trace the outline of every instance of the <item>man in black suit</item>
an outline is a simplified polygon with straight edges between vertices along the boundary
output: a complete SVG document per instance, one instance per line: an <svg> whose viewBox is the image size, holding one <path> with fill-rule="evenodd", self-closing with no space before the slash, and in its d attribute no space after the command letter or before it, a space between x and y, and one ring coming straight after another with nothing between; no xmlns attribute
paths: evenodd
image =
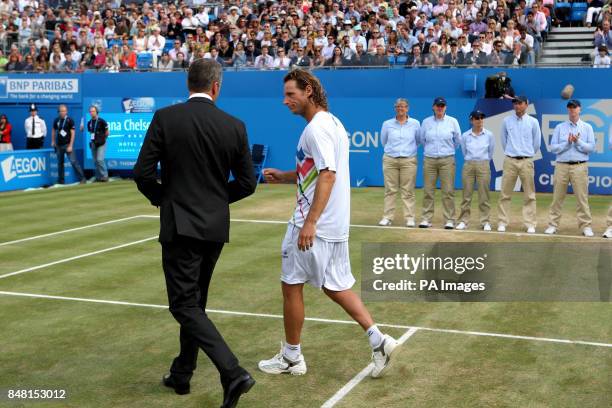
<svg viewBox="0 0 612 408"><path fill-rule="evenodd" d="M223 408L235 407L241 395L249 391L256 381L240 366L237 359L205 312L208 290L214 267L229 234L229 204L249 196L255 191L256 184L245 126L242 122L217 108L214 103L220 92L222 69L219 62L199 58L189 67L188 78L189 98L187 102L160 109L154 115L134 169L134 177L139 190L150 200L151 204L160 207L160 231L159 240L162 246L162 260L168 294L170 311L180 325L180 354L174 359L169 374L164 376L163 383L181 395L190 392L189 382L196 367L198 349L202 349L218 369L224 391ZM157 163L161 163L161 184L157 180ZM234 181L227 182L231 171Z"/></svg>

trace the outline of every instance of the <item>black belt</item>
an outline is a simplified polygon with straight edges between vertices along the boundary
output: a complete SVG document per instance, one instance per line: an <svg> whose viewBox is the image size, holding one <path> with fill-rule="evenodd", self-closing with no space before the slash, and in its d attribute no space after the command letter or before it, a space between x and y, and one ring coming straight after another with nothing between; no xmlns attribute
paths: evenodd
<svg viewBox="0 0 612 408"><path fill-rule="evenodd" d="M527 159L531 159L533 157L529 156L506 156L508 157L519 160Z"/></svg>
<svg viewBox="0 0 612 408"><path fill-rule="evenodd" d="M586 163L586 161L571 161L567 162L559 162L562 163L570 165L574 165Z"/></svg>

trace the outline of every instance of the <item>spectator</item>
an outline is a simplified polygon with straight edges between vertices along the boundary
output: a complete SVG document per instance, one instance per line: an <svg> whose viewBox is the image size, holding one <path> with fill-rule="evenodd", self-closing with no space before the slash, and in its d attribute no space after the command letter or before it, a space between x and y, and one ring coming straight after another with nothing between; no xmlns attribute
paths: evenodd
<svg viewBox="0 0 612 408"><path fill-rule="evenodd" d="M232 58L232 62L231 65L238 68L245 67L246 65L246 57L244 47L242 42L238 42L235 47ZM279 52L280 54L280 49Z"/></svg>
<svg viewBox="0 0 612 408"><path fill-rule="evenodd" d="M357 44L356 45L356 52L354 57L353 58L353 65L356 66L366 66L370 65L370 55L365 52L364 46L360 43L359 43Z"/></svg>
<svg viewBox="0 0 612 408"><path fill-rule="evenodd" d="M472 45L471 51L466 54L464 60L464 64L468 66L476 67L486 65L488 61L485 53L480 50L481 44L479 39L475 39Z"/></svg>
<svg viewBox="0 0 612 408"><path fill-rule="evenodd" d="M24 57L24 61L21 70L25 72L34 72L35 70L34 61L32 55L27 55Z"/></svg>
<svg viewBox="0 0 612 408"><path fill-rule="evenodd" d="M0 152L9 151L13 150L11 139L12 125L10 124L6 115L2 114L0 117Z"/></svg>
<svg viewBox="0 0 612 408"><path fill-rule="evenodd" d="M454 67L460 66L464 64L463 58L463 54L458 51L458 44L454 39L450 43L450 52L445 55L443 63L445 66Z"/></svg>
<svg viewBox="0 0 612 408"><path fill-rule="evenodd" d="M94 59L93 63L93 67L97 69L100 69L104 67L106 63L106 48L101 46L98 46L97 50L97 54Z"/></svg>
<svg viewBox="0 0 612 408"><path fill-rule="evenodd" d="M0 48L0 72L4 71L6 68L7 63L9 62L8 58L4 55L4 53Z"/></svg>
<svg viewBox="0 0 612 408"><path fill-rule="evenodd" d="M519 29L520 36L516 39L522 46L523 52L527 54L527 62L530 66L535 64L535 57L534 46L535 42L532 36L528 34L525 27L521 26Z"/></svg>
<svg viewBox="0 0 612 408"><path fill-rule="evenodd" d="M389 58L387 58L387 54L385 51L385 47L384 45L380 45L376 47L376 53L372 57L370 61L370 65L380 67L384 67L389 66Z"/></svg>
<svg viewBox="0 0 612 408"><path fill-rule="evenodd" d="M596 68L610 68L611 64L611 60L608 51L607 47L604 45L600 45L598 48L598 53L595 57L593 67Z"/></svg>
<svg viewBox="0 0 612 408"><path fill-rule="evenodd" d="M359 24L353 28L354 33L355 34L351 37L350 42L353 46L354 50L357 51L357 44L361 44L363 50L367 50L367 42L366 38L362 35L362 26Z"/></svg>
<svg viewBox="0 0 612 408"><path fill-rule="evenodd" d="M120 69L132 70L136 68L137 62L137 56L135 52L125 43L122 47L122 51L120 63Z"/></svg>
<svg viewBox="0 0 612 408"><path fill-rule="evenodd" d="M355 56L355 52L351 45L349 36L344 36L339 47L341 50L344 60L351 62Z"/></svg>
<svg viewBox="0 0 612 408"><path fill-rule="evenodd" d="M10 54L9 57L8 62L5 66L5 70L9 72L21 71L23 66L21 62L19 61L19 57L14 54Z"/></svg>
<svg viewBox="0 0 612 408"><path fill-rule="evenodd" d="M279 48L277 57L274 60L273 66L274 68L284 70L289 68L291 64L291 60L288 56L287 58L284 48Z"/></svg>
<svg viewBox="0 0 612 408"><path fill-rule="evenodd" d="M321 47L315 47L314 54L312 60L312 66L315 67L322 67L325 65L326 59L322 54L322 52Z"/></svg>
<svg viewBox="0 0 612 408"><path fill-rule="evenodd" d="M368 46L367 51L370 55L374 55L377 54L378 47L380 46L385 47L385 40L380 35L380 30L376 27L372 32L372 36L368 42Z"/></svg>
<svg viewBox="0 0 612 408"><path fill-rule="evenodd" d="M219 52L219 57L224 61L224 65L229 66L231 66L233 58L233 49L230 45L228 40L224 37L220 40L220 45L218 50Z"/></svg>
<svg viewBox="0 0 612 408"><path fill-rule="evenodd" d="M518 41L514 43L513 52L507 56L505 61L506 65L519 66L524 66L527 62L527 54L523 51L522 44Z"/></svg>
<svg viewBox="0 0 612 408"><path fill-rule="evenodd" d="M273 57L269 55L269 47L267 46L262 46L261 51L261 55L257 56L254 64L255 68L264 69L269 69L274 67L274 61Z"/></svg>
<svg viewBox="0 0 612 408"><path fill-rule="evenodd" d="M538 3L534 3L531 8L531 12L533 12L535 19L535 21L539 29L539 33L544 33L546 30L548 26L547 19L545 13L540 9L540 5Z"/></svg>
<svg viewBox="0 0 612 408"><path fill-rule="evenodd" d="M325 65L331 67L336 67L347 66L351 64L350 60L346 60L343 55L342 49L340 47L336 47L333 52L332 57L331 57L325 61Z"/></svg>
<svg viewBox="0 0 612 408"><path fill-rule="evenodd" d="M178 52L176 61L173 62L173 69L176 70L187 69L189 65L187 61L183 52Z"/></svg>
<svg viewBox="0 0 612 408"><path fill-rule="evenodd" d="M430 43L430 52L423 57L423 64L428 66L435 67L441 66L443 62L443 58L440 53L438 44L435 42Z"/></svg>
<svg viewBox="0 0 612 408"><path fill-rule="evenodd" d="M26 149L39 149L43 147L44 143L44 139L47 133L47 129L45 121L38 116L38 110L36 104L31 104L29 108L30 116L25 119L24 127L26 136Z"/></svg>
<svg viewBox="0 0 612 408"><path fill-rule="evenodd" d="M601 12L602 8L603 8L604 4L602 0L587 0L588 6L587 12L586 23L587 27L591 27L593 22L593 17Z"/></svg>
<svg viewBox="0 0 612 408"><path fill-rule="evenodd" d="M158 64L158 71L163 72L169 72L173 70L174 63L170 58L168 53L167 52L163 52L161 56L161 58Z"/></svg>
<svg viewBox="0 0 612 408"><path fill-rule="evenodd" d="M139 28L135 37L133 37L133 48L136 53L140 53L145 51L148 49L147 38L145 35L145 31L144 28Z"/></svg>
<svg viewBox="0 0 612 408"><path fill-rule="evenodd" d="M477 12L474 20L469 26L469 31L470 39L472 42L475 38L479 38L480 34L487 32L487 24L483 20L483 16L482 12Z"/></svg>
<svg viewBox="0 0 612 408"><path fill-rule="evenodd" d="M594 35L594 44L597 50L600 45L606 46L608 50L612 48L612 32L610 29L610 20L605 20L602 24L601 28L597 29Z"/></svg>
<svg viewBox="0 0 612 408"><path fill-rule="evenodd" d="M499 66L505 64L505 59L506 57L503 52L503 43L499 40L495 40L493 46L493 50L489 56L488 60L489 66Z"/></svg>
<svg viewBox="0 0 612 408"><path fill-rule="evenodd" d="M307 56L304 55L304 48L298 45L297 54L297 56L293 58L292 63L293 66L304 67L310 67L312 64L311 59Z"/></svg>
<svg viewBox="0 0 612 408"><path fill-rule="evenodd" d="M255 63L255 59L260 55L260 51L259 50L255 48L255 43L251 40L248 41L245 53L246 59L246 66L254 67Z"/></svg>
<svg viewBox="0 0 612 408"><path fill-rule="evenodd" d="M421 47L418 45L414 45L412 49L412 53L408 57L405 64L407 67L414 68L422 67L423 65L423 61L421 53Z"/></svg>
<svg viewBox="0 0 612 408"><path fill-rule="evenodd" d="M65 58L62 64L60 70L64 72L75 72L78 68L78 63L72 59L72 55L69 51L65 54Z"/></svg>
<svg viewBox="0 0 612 408"><path fill-rule="evenodd" d="M173 13L170 17L169 22L166 29L166 37L172 40L179 39L183 39L183 32L181 23L178 21L176 16Z"/></svg>
<svg viewBox="0 0 612 408"><path fill-rule="evenodd" d="M184 54L186 50L179 39L174 39L173 44L173 48L169 51L169 55L172 61L176 61L178 52L183 52Z"/></svg>

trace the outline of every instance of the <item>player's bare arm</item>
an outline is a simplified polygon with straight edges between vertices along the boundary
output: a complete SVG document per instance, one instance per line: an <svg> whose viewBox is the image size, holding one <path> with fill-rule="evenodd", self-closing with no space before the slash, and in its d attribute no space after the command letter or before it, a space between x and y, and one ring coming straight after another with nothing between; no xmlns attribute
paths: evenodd
<svg viewBox="0 0 612 408"><path fill-rule="evenodd" d="M263 170L263 172L266 182L274 184L292 183L296 183L297 179L296 171L284 171L273 168L267 168Z"/></svg>

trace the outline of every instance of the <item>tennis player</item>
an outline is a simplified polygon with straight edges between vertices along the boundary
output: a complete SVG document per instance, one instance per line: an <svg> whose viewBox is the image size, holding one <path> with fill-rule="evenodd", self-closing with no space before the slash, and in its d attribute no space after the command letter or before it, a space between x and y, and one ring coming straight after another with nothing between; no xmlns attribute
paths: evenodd
<svg viewBox="0 0 612 408"><path fill-rule="evenodd" d="M259 369L266 373L302 375L306 373L307 367L301 348L300 339L304 318L303 286L306 282L320 289L335 302L339 304L366 332L372 351L373 369L370 375L375 378L382 376L388 368L391 356L398 344L392 337L381 332L357 294L350 289L356 281L351 272L348 241L349 235L350 211L349 147L347 133L340 120L329 112L325 93L318 79L308 71L296 69L284 77L284 104L295 114L302 116L308 123L300 138L296 152L297 171L281 171L277 169L264 169L264 176L269 183L297 183L297 205L288 226L282 246L282 266L281 279L284 313L285 340L279 353L270 359L259 361Z"/></svg>

